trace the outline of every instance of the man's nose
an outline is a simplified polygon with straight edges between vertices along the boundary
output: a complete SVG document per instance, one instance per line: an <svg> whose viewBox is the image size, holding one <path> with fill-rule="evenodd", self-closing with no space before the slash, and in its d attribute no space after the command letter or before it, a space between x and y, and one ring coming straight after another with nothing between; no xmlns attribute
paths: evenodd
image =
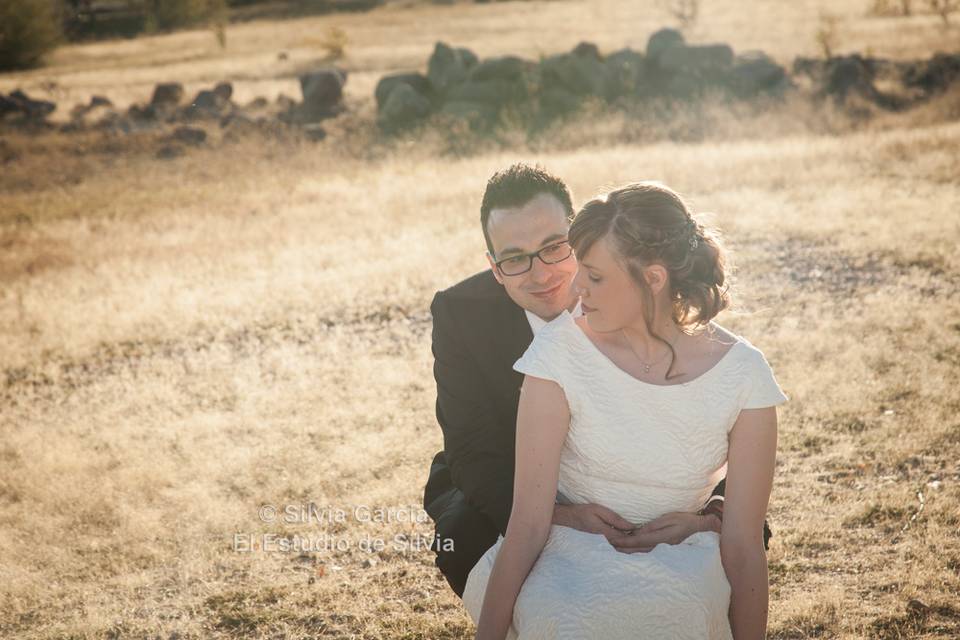
<svg viewBox="0 0 960 640"><path fill-rule="evenodd" d="M532 264L530 272L530 278L536 282L546 282L550 277L550 265L546 265L542 260L535 256L532 260Z"/></svg>

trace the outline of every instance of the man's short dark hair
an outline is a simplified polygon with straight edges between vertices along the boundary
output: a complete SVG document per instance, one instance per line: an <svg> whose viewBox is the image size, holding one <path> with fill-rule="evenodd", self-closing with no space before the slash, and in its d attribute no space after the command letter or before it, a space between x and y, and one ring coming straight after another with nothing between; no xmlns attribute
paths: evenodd
<svg viewBox="0 0 960 640"><path fill-rule="evenodd" d="M573 213L572 200L569 190L562 180L552 175L539 165L533 166L522 163L517 163L503 170L496 172L488 181L481 205L481 224L489 254L494 255L492 244L487 227L491 210L499 208L515 208L524 206L537 196L543 194L553 195L563 206L566 214L569 218Z"/></svg>

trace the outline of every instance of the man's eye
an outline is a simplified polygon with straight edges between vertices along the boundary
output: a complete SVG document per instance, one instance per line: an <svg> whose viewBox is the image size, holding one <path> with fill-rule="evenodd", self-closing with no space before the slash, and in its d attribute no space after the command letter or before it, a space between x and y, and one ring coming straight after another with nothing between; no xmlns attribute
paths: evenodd
<svg viewBox="0 0 960 640"><path fill-rule="evenodd" d="M527 260L527 256L519 256L517 257L509 258L501 262L501 264L508 267L513 266L517 266L526 264Z"/></svg>
<svg viewBox="0 0 960 640"><path fill-rule="evenodd" d="M547 247L542 250L541 254L548 258L561 255L564 249L564 244L556 244Z"/></svg>

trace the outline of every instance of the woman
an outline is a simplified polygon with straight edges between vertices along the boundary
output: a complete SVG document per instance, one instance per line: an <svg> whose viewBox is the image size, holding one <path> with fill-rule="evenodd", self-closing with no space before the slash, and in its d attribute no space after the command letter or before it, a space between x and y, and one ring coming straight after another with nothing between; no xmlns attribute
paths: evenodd
<svg viewBox="0 0 960 640"><path fill-rule="evenodd" d="M576 318L566 311L541 330L514 369L526 374L518 412L514 498L507 531L470 572L463 602L477 625L477 638L644 638L751 639L764 637L768 602L767 567L761 535L775 464L777 419L775 406L786 400L760 350L711 321L729 302L722 250L715 235L695 221L681 197L657 182L626 185L586 204L574 219L568 236L580 264L575 280L584 316ZM647 553L623 554L618 545L629 539L629 532L613 540L550 523L557 490L574 502L605 504L638 526L670 511L696 511L723 475L727 478L722 531L694 533L679 545L659 545Z"/></svg>

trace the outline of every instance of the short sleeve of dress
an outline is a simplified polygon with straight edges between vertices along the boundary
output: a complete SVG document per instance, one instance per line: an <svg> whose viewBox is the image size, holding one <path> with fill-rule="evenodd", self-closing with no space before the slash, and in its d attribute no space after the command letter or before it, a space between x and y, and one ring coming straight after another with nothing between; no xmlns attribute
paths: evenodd
<svg viewBox="0 0 960 640"><path fill-rule="evenodd" d="M784 404L788 399L780 387L774 376L773 372L763 353L751 346L751 351L748 386L749 390L744 409L751 409L762 408Z"/></svg>
<svg viewBox="0 0 960 640"><path fill-rule="evenodd" d="M513 369L526 375L550 380L561 385L563 361L561 350L563 349L562 341L558 339L557 331L558 327L554 321L549 323L538 332L529 346L520 359L516 360Z"/></svg>

